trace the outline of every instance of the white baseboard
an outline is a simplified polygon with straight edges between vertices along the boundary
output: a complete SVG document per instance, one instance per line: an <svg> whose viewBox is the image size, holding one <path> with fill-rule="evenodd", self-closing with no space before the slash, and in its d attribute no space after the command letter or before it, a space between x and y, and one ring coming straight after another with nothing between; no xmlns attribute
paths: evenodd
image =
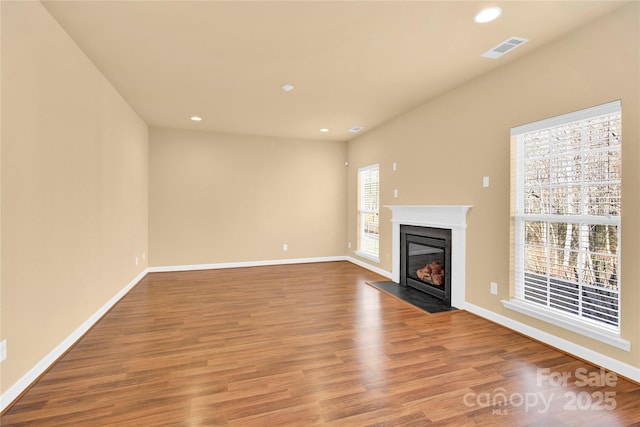
<svg viewBox="0 0 640 427"><path fill-rule="evenodd" d="M148 273L146 268L88 319L71 334L59 344L14 384L5 391L0 397L0 412L2 412L60 357L67 351L105 314L128 292Z"/></svg>
<svg viewBox="0 0 640 427"><path fill-rule="evenodd" d="M383 276L389 278L391 281L392 275L392 273L390 272L374 266L362 261L352 257L345 257L345 260L376 273Z"/></svg>
<svg viewBox="0 0 640 427"><path fill-rule="evenodd" d="M155 272L189 271L194 270L230 268L307 263L341 261L347 260L346 256L334 256L332 257L323 257L288 259L248 262L184 265L153 267L149 267L144 270L63 341L59 344L14 384L0 396L0 412L2 412L51 366L57 360L67 351L108 311L148 273Z"/></svg>
<svg viewBox="0 0 640 427"><path fill-rule="evenodd" d="M321 262L342 261L347 260L347 257L343 256L334 256L330 257L299 258L289 259L268 260L258 261L222 263L220 263L165 266L149 267L147 272L171 272L186 271L201 270L218 269L233 268L278 265L292 264L311 263Z"/></svg>
<svg viewBox="0 0 640 427"><path fill-rule="evenodd" d="M492 321L529 337L539 341L601 367L605 368L623 376L636 382L640 382L640 368L627 364L615 359L551 334L475 305L466 302L464 307L459 307L479 316Z"/></svg>
<svg viewBox="0 0 640 427"><path fill-rule="evenodd" d="M640 368L624 363L618 360L543 331L488 310L465 301L465 302L456 308L465 310L515 331L565 352L592 363L597 366L601 366L636 382L640 382ZM391 279L392 273L351 257L347 257L347 260L355 264Z"/></svg>
<svg viewBox="0 0 640 427"><path fill-rule="evenodd" d="M4 410L77 341L111 308L149 272L164 272L230 268L273 265L339 261L348 261L385 277L391 279L392 273L354 258L346 256L307 258L246 262L149 267L143 271L120 291L30 370L0 396L0 413ZM606 368L636 382L640 382L640 369L576 344L475 305L465 302L464 306L460 308L487 319L595 364Z"/></svg>

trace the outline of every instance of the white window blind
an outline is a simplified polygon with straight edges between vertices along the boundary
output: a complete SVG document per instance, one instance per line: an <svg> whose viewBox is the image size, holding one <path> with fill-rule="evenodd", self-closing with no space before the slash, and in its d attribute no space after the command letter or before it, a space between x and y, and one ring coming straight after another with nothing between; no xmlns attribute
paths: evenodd
<svg viewBox="0 0 640 427"><path fill-rule="evenodd" d="M359 195L359 224L358 251L364 255L377 259L379 256L379 166L376 164L358 169Z"/></svg>
<svg viewBox="0 0 640 427"><path fill-rule="evenodd" d="M621 103L617 101L512 129L511 133L515 143L515 249L515 298L574 318L575 322L587 322L619 332L620 315L619 294L621 215Z"/></svg>

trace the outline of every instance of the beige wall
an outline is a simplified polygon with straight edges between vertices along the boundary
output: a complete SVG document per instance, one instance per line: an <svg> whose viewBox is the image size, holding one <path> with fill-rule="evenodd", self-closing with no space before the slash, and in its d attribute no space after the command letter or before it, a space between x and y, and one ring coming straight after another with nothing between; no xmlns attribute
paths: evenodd
<svg viewBox="0 0 640 427"><path fill-rule="evenodd" d="M0 365L2 393L15 383L147 267L142 257L147 250L147 127L58 25L39 2L8 2L2 1L2 121L1 194L2 198L1 227L1 339L8 339L8 358Z"/></svg>
<svg viewBox="0 0 640 427"><path fill-rule="evenodd" d="M356 176L358 167L377 162L381 165L381 205L400 204L455 204L474 205L468 215L467 244L466 299L470 303L558 336L636 367L640 366L640 282L640 174L639 170L640 64L639 4L635 2L517 61L472 81L401 116L349 143L348 206L348 239L356 243ZM631 341L631 353L620 350L502 308L500 300L509 298L510 152L509 128L610 101L622 99L623 117L623 159L622 322L622 337ZM391 271L391 216L388 209L381 208L381 269ZM491 280L499 284L499 295L488 294ZM490 176L490 188L482 188L482 176ZM399 189L399 198L393 199L393 189ZM397 162L397 171L392 171L392 162Z"/></svg>
<svg viewBox="0 0 640 427"><path fill-rule="evenodd" d="M150 129L150 234L149 249L151 266L165 266L241 262L317 257L345 256L346 216L346 142L315 141L158 129ZM285 242L289 248L286 253L282 249Z"/></svg>

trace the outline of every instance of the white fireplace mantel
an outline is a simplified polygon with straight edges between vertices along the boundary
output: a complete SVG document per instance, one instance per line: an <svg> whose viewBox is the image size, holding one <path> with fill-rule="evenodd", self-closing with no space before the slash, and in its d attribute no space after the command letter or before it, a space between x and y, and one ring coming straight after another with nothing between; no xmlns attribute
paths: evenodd
<svg viewBox="0 0 640 427"><path fill-rule="evenodd" d="M392 280L399 284L400 278L400 225L408 225L449 229L452 233L451 248L452 255L451 260L451 303L453 307L464 308L465 304L465 289L466 283L465 279L466 259L466 221L467 211L473 206L467 205L386 205L392 212Z"/></svg>

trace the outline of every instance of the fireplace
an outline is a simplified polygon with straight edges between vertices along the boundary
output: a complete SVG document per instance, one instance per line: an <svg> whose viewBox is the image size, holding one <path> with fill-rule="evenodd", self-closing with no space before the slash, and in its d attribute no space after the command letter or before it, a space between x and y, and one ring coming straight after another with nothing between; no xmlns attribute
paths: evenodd
<svg viewBox="0 0 640 427"><path fill-rule="evenodd" d="M400 285L408 286L429 294L441 300L447 305L451 305L451 229L428 227L400 225Z"/></svg>
<svg viewBox="0 0 640 427"><path fill-rule="evenodd" d="M387 206L392 212L392 266L391 279L397 283L401 283L401 272L400 265L401 259L400 230L401 226L431 227L437 229L450 230L450 260L448 270L445 266L445 278L449 276L450 290L450 305L463 310L466 306L465 291L466 223L467 212L472 207L468 205L393 205Z"/></svg>

